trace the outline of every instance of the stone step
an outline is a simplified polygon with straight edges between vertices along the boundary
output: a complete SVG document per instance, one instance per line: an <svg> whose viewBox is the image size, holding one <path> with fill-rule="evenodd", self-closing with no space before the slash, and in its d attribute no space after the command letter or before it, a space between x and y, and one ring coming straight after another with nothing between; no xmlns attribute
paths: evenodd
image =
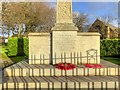
<svg viewBox="0 0 120 90"><path fill-rule="evenodd" d="M10 89L26 89L26 88L30 89L37 88L35 89L47 88L51 89L58 88L73 88L71 89L80 88L86 88L87 90L91 89L92 90L98 88L102 90L104 89L106 90L111 88L115 90L119 90L119 84L120 86L118 79L119 76L75 76L71 77L73 76L59 77L39 77L35 76L37 77L4 77L3 80L3 87L2 87L4 90L9 88Z"/></svg>
<svg viewBox="0 0 120 90"><path fill-rule="evenodd" d="M66 70L68 71L62 70L60 70L54 67L56 66L52 65L31 65L26 62L26 61L22 61L18 63L8 67L4 69L4 76L67 76L65 75L70 76L82 76L80 75L84 76L97 75L120 75L120 69L117 65L111 64L107 64L105 61L103 65L102 63L103 67L103 68L98 69L92 68L85 68L85 66L83 65L76 65L76 68L72 70Z"/></svg>

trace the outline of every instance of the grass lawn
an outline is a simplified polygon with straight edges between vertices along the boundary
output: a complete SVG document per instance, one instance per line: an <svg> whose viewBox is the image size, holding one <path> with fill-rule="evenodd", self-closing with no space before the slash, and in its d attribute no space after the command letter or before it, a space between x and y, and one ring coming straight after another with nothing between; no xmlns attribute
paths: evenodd
<svg viewBox="0 0 120 90"><path fill-rule="evenodd" d="M8 57L6 53L8 52L7 47L8 46L3 46L5 45L1 46L0 47L0 63L3 63L3 61L7 61L11 63L16 63L21 61L25 59L27 58L24 56L18 56L12 57ZM6 65L1 65L4 67Z"/></svg>
<svg viewBox="0 0 120 90"><path fill-rule="evenodd" d="M11 59L6 55L7 49L7 47L5 46L0 46L0 58L1 62L5 60L7 60L11 61Z"/></svg>
<svg viewBox="0 0 120 90"><path fill-rule="evenodd" d="M13 62L14 63L20 62L21 61L27 58L25 57L27 56L17 56L13 57L10 57L10 58Z"/></svg>
<svg viewBox="0 0 120 90"><path fill-rule="evenodd" d="M107 61L111 62L115 64L120 65L120 58L116 57L101 57L101 59L103 59Z"/></svg>

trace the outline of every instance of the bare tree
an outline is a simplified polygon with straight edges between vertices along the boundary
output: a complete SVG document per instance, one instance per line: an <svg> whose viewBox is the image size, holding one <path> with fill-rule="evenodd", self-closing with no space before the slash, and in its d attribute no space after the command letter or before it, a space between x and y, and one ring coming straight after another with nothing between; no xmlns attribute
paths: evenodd
<svg viewBox="0 0 120 90"><path fill-rule="evenodd" d="M88 15L87 15L83 13L78 12L74 12L73 15L73 21L75 24L75 26L77 26L80 32L81 31L84 31L82 30L83 28L83 27L88 20Z"/></svg>
<svg viewBox="0 0 120 90"><path fill-rule="evenodd" d="M101 20L107 24L111 23L115 20L116 20L118 19L111 14L105 14L107 15L102 15L104 16L100 17Z"/></svg>

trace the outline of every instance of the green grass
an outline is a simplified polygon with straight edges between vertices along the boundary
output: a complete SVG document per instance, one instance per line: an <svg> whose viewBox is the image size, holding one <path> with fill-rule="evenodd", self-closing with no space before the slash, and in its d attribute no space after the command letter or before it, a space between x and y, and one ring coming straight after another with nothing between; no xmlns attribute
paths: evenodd
<svg viewBox="0 0 120 90"><path fill-rule="evenodd" d="M25 57L27 56L17 56L13 57L10 57L11 60L15 63L19 62L27 58Z"/></svg>
<svg viewBox="0 0 120 90"><path fill-rule="evenodd" d="M107 61L111 62L115 64L120 65L120 58L116 57L101 57L101 59L103 59Z"/></svg>
<svg viewBox="0 0 120 90"><path fill-rule="evenodd" d="M6 53L8 52L7 47L8 46L3 46L5 45L1 46L0 47L0 59L1 61L0 62L6 61L11 62L10 64L19 62L27 58L26 56L18 56L12 57L8 57ZM4 63L2 66L5 67Z"/></svg>
<svg viewBox="0 0 120 90"><path fill-rule="evenodd" d="M5 54L9 51L7 51L7 47L5 46L0 46L0 58L2 61L5 60L9 60L10 62L10 58Z"/></svg>

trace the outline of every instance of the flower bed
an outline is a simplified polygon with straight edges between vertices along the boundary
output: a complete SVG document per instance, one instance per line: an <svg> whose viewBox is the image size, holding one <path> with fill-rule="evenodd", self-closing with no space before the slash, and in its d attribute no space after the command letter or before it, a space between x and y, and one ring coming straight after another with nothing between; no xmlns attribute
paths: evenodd
<svg viewBox="0 0 120 90"><path fill-rule="evenodd" d="M77 67L73 64L69 63L60 63L56 65L56 69L57 68L61 70L72 70Z"/></svg>
<svg viewBox="0 0 120 90"><path fill-rule="evenodd" d="M98 64L85 64L85 67L90 68L102 68L102 65Z"/></svg>

